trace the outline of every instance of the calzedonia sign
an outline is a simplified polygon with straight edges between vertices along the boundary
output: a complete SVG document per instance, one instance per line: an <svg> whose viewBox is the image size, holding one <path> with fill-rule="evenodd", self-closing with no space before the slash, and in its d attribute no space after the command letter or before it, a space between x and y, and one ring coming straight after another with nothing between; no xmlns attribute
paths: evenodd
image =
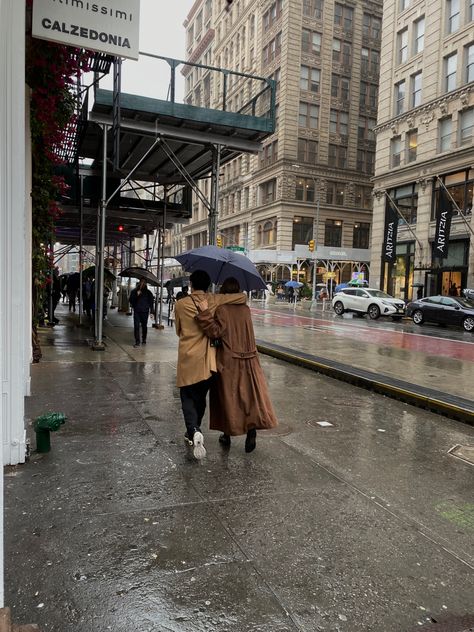
<svg viewBox="0 0 474 632"><path fill-rule="evenodd" d="M100 2L94 2L87 0L33 0L33 12L32 35L36 37L72 46L101 52L111 55L127 58L138 59L139 53L139 24L140 0L104 0Z"/></svg>

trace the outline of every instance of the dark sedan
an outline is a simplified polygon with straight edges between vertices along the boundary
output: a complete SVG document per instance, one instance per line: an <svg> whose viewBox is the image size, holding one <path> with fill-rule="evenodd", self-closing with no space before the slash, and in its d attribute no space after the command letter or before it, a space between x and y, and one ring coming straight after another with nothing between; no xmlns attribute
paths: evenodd
<svg viewBox="0 0 474 632"><path fill-rule="evenodd" d="M474 331L474 303L461 297L435 296L431 296L412 302L407 305L407 315L412 317L414 324L421 325L424 321L442 324L463 326L464 330L470 332Z"/></svg>

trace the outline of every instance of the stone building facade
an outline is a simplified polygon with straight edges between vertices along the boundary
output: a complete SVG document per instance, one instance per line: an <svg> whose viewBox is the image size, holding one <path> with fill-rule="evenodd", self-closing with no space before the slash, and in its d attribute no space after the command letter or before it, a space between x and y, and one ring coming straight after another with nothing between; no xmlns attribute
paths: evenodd
<svg viewBox="0 0 474 632"><path fill-rule="evenodd" d="M473 162L474 116L474 3L457 0L401 0L385 5L383 27L377 141L371 271L373 282L396 296L409 300L415 295L447 294L455 289L474 286L474 262L472 206L474 178ZM453 210L447 256L437 256L433 247L438 213L449 204ZM398 231L395 256L391 262L384 251L388 214L395 209Z"/></svg>
<svg viewBox="0 0 474 632"><path fill-rule="evenodd" d="M218 232L225 246L239 245L249 250L267 250L294 251L296 245L315 240L316 246L334 250L334 257L350 254L353 249L364 250L368 262L372 207L372 183L375 155L375 141L381 25L381 2L370 1L296 0L235 0L227 12L224 0L210 3L211 16L204 33L206 1L197 0L184 23L187 30L187 60L209 60L215 66L271 78L277 82L277 123L275 133L267 139L259 156L243 155L222 168ZM195 77L186 79L186 98L189 103L216 106L221 94L217 85L204 85L205 77L194 70ZM207 210L196 201L192 223L182 228L181 248L190 248L206 242ZM235 81L229 96L228 108L237 111L248 98L245 82ZM332 274L336 281L350 277L351 265ZM321 279L328 275L328 270L320 268Z"/></svg>

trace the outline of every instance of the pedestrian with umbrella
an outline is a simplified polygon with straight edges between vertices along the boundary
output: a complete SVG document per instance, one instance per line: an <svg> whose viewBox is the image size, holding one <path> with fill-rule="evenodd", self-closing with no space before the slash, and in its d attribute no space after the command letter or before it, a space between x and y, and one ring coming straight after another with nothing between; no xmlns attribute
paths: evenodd
<svg viewBox="0 0 474 632"><path fill-rule="evenodd" d="M180 389L180 395L184 420L186 427L185 440L192 446L195 459L202 459L206 454L201 426L206 407L206 399L211 383L212 377L217 372L216 361L216 350L198 324L195 319L199 311L199 303L205 299L210 313L214 314L215 310L220 304L227 303L245 304L246 298L243 293L223 295L206 294L211 282L209 274L203 270L196 269L190 276L191 294L176 303L175 312L175 324L176 332L179 337L177 373L177 385Z"/></svg>
<svg viewBox="0 0 474 632"><path fill-rule="evenodd" d="M218 307L213 316L208 308L207 300L202 300L199 305L200 312L196 317L198 324L210 339L218 339L222 342L217 347L217 376L211 385L210 396L210 429L223 432L218 441L225 447L230 447L232 436L246 435L245 450L248 454L255 449L257 430L273 428L278 424L269 395L266 380L259 361L250 310L247 305L237 305L225 304ZM232 295L240 291L239 282L231 277L225 280L221 287L220 295Z"/></svg>
<svg viewBox="0 0 474 632"><path fill-rule="evenodd" d="M134 331L135 341L134 348L140 347L140 327L141 329L141 344L146 346L148 319L150 315L153 315L154 299L152 292L147 287L147 283L143 277L138 283L137 287L131 292L129 300L130 304L133 309L134 323Z"/></svg>

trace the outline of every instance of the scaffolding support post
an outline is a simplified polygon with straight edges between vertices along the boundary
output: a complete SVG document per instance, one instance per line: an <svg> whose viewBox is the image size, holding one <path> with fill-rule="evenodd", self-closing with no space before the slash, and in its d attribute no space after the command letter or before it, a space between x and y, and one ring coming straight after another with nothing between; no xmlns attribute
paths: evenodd
<svg viewBox="0 0 474 632"><path fill-rule="evenodd" d="M168 189L166 185L164 187L164 195L163 218L163 222L161 234L161 259L160 280L161 290L160 294L159 315L159 319L156 325L156 329L164 329L163 320L163 292L164 270L165 248L165 241L167 214L167 203Z"/></svg>
<svg viewBox="0 0 474 632"><path fill-rule="evenodd" d="M211 200L209 214L209 234L208 241L209 245L216 245L217 237L218 204L219 198L219 175L220 169L221 149L221 145L216 145L213 149L213 158L211 176Z"/></svg>
<svg viewBox="0 0 474 632"><path fill-rule="evenodd" d="M105 350L105 346L103 342L103 322L104 300L104 283L105 261L104 257L105 251L105 235L106 223L107 193L107 126L103 125L102 188L102 193L100 207L98 226L99 231L98 240L99 247L96 258L96 293L97 297L96 304L96 320L97 326L95 343L92 348L96 351L101 351Z"/></svg>
<svg viewBox="0 0 474 632"><path fill-rule="evenodd" d="M83 206L83 177L79 174L79 183L80 205L80 234L79 257L79 325L82 326L83 314L83 215L84 211Z"/></svg>

